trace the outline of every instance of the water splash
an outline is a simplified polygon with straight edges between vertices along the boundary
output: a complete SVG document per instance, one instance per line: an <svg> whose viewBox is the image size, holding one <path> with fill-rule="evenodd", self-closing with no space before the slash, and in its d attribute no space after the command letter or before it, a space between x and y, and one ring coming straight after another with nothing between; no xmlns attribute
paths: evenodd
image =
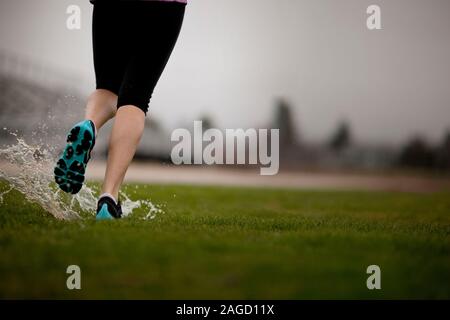
<svg viewBox="0 0 450 320"><path fill-rule="evenodd" d="M18 136L17 132L8 132L16 138L16 143L9 145L4 148L0 148L0 177L9 183L8 189L0 192L0 203L4 200L4 196L13 190L17 190L23 194L28 201L39 204L44 209L58 219L68 220L92 216L95 214L98 191L95 186L87 186L85 183L80 192L75 195L69 195L61 191L54 182L53 170L56 159L56 150L43 142L41 138L35 143L27 143L24 138ZM140 208L146 212L144 219L153 219L156 215L164 212L161 208L148 200L140 200L134 201L129 198L125 192L121 192L120 196L122 204L123 216L126 217L130 216L136 209ZM37 132L32 134L41 137L43 136ZM38 129L45 130L45 126Z"/></svg>

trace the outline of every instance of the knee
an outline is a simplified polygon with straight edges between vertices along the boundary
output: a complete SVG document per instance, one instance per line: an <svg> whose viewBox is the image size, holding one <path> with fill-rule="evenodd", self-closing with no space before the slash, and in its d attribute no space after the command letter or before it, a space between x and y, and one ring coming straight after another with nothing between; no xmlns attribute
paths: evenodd
<svg viewBox="0 0 450 320"><path fill-rule="evenodd" d="M117 102L118 97L115 93L109 90L105 89L96 89L89 95L88 100L94 102L98 102L103 104L106 103L113 105L115 105Z"/></svg>
<svg viewBox="0 0 450 320"><path fill-rule="evenodd" d="M148 106L149 102L144 100L134 99L127 98L123 97L119 97L117 104L117 109L118 109L125 106L132 106L141 110L144 114L145 117L148 111Z"/></svg>

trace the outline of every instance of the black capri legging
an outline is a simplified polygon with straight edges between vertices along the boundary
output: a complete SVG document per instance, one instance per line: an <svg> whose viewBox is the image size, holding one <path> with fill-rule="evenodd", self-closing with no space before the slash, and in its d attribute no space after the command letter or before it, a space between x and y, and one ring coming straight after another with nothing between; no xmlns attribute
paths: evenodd
<svg viewBox="0 0 450 320"><path fill-rule="evenodd" d="M146 115L148 109L148 105L154 89L166 65L178 37L184 16L185 4L176 2L150 1L112 2L99 2L94 4L92 29L93 39L93 54L97 89L106 89L114 93L118 96L117 108L126 105L133 105L143 110Z"/></svg>

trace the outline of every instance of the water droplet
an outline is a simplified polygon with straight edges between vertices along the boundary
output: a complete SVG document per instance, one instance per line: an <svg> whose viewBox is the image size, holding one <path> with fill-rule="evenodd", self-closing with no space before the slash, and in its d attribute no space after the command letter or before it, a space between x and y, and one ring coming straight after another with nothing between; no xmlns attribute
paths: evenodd
<svg viewBox="0 0 450 320"><path fill-rule="evenodd" d="M62 191L55 185L54 169L57 159L56 151L59 149L52 145L47 145L41 141L36 144L28 144L23 137L19 137L16 132L8 132L17 139L15 143L0 149L0 162L5 165L0 166L0 178L7 180L11 188L7 192L14 189L22 193L28 201L36 203L56 218L61 219L70 219L84 217L88 212L92 218L96 212L98 188L94 186L92 188L85 184L76 195L70 195ZM121 191L120 198L123 199L122 204L122 209L125 217L133 213L135 209L148 210L147 217L163 212L160 208L148 200L140 200L134 201L130 199L127 194ZM0 200L2 200L5 191L0 194ZM56 181L61 182L64 180L58 177ZM67 182L67 185L70 189L71 184ZM40 132L42 136L46 132ZM79 167L83 164L78 163Z"/></svg>

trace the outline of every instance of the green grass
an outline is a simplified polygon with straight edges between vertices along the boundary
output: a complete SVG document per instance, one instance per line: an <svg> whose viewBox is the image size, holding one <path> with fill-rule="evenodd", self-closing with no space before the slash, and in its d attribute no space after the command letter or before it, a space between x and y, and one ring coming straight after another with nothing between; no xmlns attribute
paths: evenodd
<svg viewBox="0 0 450 320"><path fill-rule="evenodd" d="M92 218L69 222L56 220L36 205L26 202L21 194L14 191L8 194L0 206L0 298L77 298L222 299L260 299L373 298L377 299L404 298L450 298L450 193L420 194L369 192L337 192L280 190L244 188L140 185L136 193L130 192L132 200L145 197L165 206L165 214L159 215L153 220L145 221L136 216L118 221L96 223ZM82 272L82 290L66 290L66 267L71 264L80 265ZM367 290L366 285L366 267L372 264L380 265L382 271L381 290ZM7 187L0 183L1 191ZM126 187L134 191L134 185Z"/></svg>

